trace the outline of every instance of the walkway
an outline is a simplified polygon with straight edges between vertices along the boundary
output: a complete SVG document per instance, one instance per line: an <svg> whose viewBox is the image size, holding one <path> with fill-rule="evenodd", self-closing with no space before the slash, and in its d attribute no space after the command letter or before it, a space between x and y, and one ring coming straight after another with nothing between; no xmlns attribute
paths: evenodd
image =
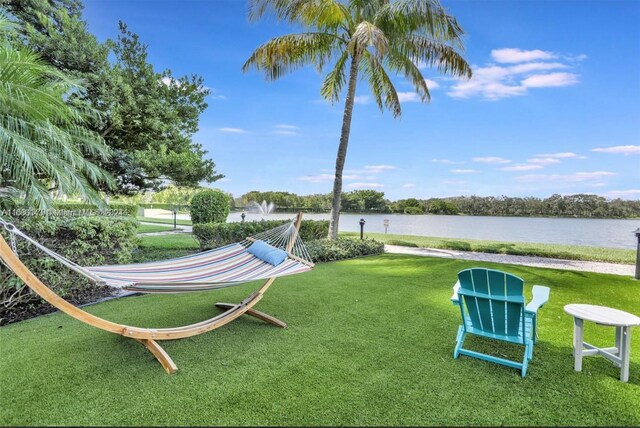
<svg viewBox="0 0 640 428"><path fill-rule="evenodd" d="M599 262L558 259L529 256L510 255L449 250L409 247L390 245L385 245L385 251L389 253L404 254L433 257L472 260L487 262L502 263L547 268L604 273L626 276L634 276L636 266L620 264Z"/></svg>

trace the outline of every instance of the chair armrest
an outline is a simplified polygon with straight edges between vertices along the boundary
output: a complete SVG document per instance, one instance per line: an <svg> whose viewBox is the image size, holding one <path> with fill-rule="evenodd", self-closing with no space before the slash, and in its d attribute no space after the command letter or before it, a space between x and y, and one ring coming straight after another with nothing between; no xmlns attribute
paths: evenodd
<svg viewBox="0 0 640 428"><path fill-rule="evenodd" d="M531 301L525 306L525 311L533 313L537 313L538 309L548 302L550 290L549 287L537 285L534 285L532 291L533 297Z"/></svg>
<svg viewBox="0 0 640 428"><path fill-rule="evenodd" d="M453 287L453 294L451 298L451 300L454 305L458 305L459 303L458 290L459 292L460 284L458 280L455 285Z"/></svg>

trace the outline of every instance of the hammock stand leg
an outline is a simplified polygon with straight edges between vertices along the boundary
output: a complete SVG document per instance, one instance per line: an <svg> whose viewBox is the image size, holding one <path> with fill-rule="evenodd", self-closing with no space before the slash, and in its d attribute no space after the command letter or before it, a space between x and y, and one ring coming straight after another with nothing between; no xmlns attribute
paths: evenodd
<svg viewBox="0 0 640 428"><path fill-rule="evenodd" d="M260 311L254 309L250 309L245 312L246 315L252 316L266 322L277 326L283 328L287 328L287 323L284 322L270 315ZM230 309L239 306L236 304L219 302L214 305L221 309Z"/></svg>

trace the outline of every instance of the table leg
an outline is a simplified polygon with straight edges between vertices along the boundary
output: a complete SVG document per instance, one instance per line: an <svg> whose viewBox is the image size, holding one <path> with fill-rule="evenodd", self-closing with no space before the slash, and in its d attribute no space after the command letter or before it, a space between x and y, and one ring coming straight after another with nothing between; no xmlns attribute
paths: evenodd
<svg viewBox="0 0 640 428"><path fill-rule="evenodd" d="M623 331L623 327L621 326L616 326L615 341L615 346L617 349L616 355L619 357L621 356L622 345Z"/></svg>
<svg viewBox="0 0 640 428"><path fill-rule="evenodd" d="M583 320L574 316L574 335L573 339L574 361L574 370L580 372L582 369L582 360L583 338Z"/></svg>
<svg viewBox="0 0 640 428"><path fill-rule="evenodd" d="M622 333L620 354L621 362L621 369L620 380L623 382L628 382L629 376L629 368L630 350L631 328L630 326L622 327L621 335Z"/></svg>

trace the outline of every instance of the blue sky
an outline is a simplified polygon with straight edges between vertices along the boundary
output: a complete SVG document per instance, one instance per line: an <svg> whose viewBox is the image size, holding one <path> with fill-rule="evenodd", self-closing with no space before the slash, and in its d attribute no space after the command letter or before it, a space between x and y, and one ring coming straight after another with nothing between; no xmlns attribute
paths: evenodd
<svg viewBox="0 0 640 428"><path fill-rule="evenodd" d="M390 200L465 195L548 196L552 194L593 193L609 197L640 200L640 1L550 0L442 0L443 4L465 29L465 57L475 70L472 81L457 81L430 69L422 70L432 93L431 103L419 103L402 75L394 78L403 108L401 119L394 119L389 112L381 113L369 95L364 81L359 84L345 169L344 191L369 188L383 191ZM117 36L117 20L122 20L149 45L149 60L158 71L169 67L177 75L196 73L205 77L205 85L213 90L193 141L203 144L225 178L211 185L239 196L251 190L278 190L306 194L331 192L344 100L333 106L321 99L319 92L323 76L310 66L269 83L260 72L241 73L241 66L254 49L272 37L296 31L287 25L267 21L248 23L245 0L85 0L85 16L90 31L102 41Z"/></svg>

